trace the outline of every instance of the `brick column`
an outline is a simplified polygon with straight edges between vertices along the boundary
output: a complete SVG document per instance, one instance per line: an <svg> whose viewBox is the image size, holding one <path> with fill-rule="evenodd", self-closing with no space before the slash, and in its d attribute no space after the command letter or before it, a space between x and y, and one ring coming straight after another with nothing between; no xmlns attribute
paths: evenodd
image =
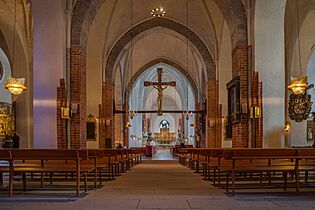
<svg viewBox="0 0 315 210"><path fill-rule="evenodd" d="M232 146L238 148L248 148L248 109L249 111L248 102L248 45L239 45L233 50L232 55L232 77L240 76L240 103L241 107L240 122L236 124L233 124L232 133Z"/></svg>
<svg viewBox="0 0 315 210"><path fill-rule="evenodd" d="M73 149L86 148L86 53L84 49L79 46L75 46L71 46L70 59L71 70L70 75L70 104L72 105L77 104L77 112L72 115L70 127L71 143L71 148Z"/></svg>
<svg viewBox="0 0 315 210"><path fill-rule="evenodd" d="M115 134L115 142L117 142L123 144L123 128L124 130L123 125L124 123L123 118L123 114L115 114L114 117L114 122L115 126L114 124ZM121 104L116 104L116 109L121 110L123 109L123 105Z"/></svg>
<svg viewBox="0 0 315 210"><path fill-rule="evenodd" d="M104 148L105 146L105 120L103 108L102 104L99 104L99 132L99 148Z"/></svg>
<svg viewBox="0 0 315 210"><path fill-rule="evenodd" d="M199 142L196 141L196 147L206 147L205 127L206 129L205 122L206 124L205 115L207 113L203 113L197 112L199 113L196 113L195 123L196 127L195 131L197 136L199 136ZM195 106L197 111L198 110L204 110L203 103L198 103Z"/></svg>
<svg viewBox="0 0 315 210"><path fill-rule="evenodd" d="M261 118L251 119L252 137L252 144L251 142L252 147L257 148L262 148L263 144L263 132L262 127L263 129L263 123L262 116L259 117ZM259 82L259 76L258 72L253 72L252 79L252 104L253 106L257 106L260 108L260 112L262 115L262 82Z"/></svg>
<svg viewBox="0 0 315 210"><path fill-rule="evenodd" d="M61 107L65 107L66 105L67 100L66 93L65 81L64 79L60 79L60 85L61 86L57 87L57 148L60 149L66 149L67 147L66 125L66 119L61 119Z"/></svg>
<svg viewBox="0 0 315 210"><path fill-rule="evenodd" d="M218 126L219 126L218 122L218 118L220 118L218 111L219 106L218 101L219 103L218 96L219 96L218 91L219 90L218 86L218 82L213 80L209 80L206 85L207 89L206 92L207 96L207 105L206 126L206 135L207 147L210 148L216 148L220 147L221 143L221 139L219 139L220 135L218 135Z"/></svg>
<svg viewBox="0 0 315 210"><path fill-rule="evenodd" d="M103 82L102 89L103 115L105 119L105 131L104 135L105 139L110 138L112 141L112 147L114 146L115 136L115 126L114 107L114 85L110 80L106 80L104 84ZM105 147L105 142L101 143L100 141L100 145L104 145ZM110 123L106 125L106 121L108 122L109 119L110 121Z"/></svg>

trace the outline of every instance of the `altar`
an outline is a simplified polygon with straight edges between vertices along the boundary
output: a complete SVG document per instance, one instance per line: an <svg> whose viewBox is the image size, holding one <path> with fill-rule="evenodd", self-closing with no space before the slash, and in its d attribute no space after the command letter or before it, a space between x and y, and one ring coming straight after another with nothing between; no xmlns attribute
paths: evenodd
<svg viewBox="0 0 315 210"><path fill-rule="evenodd" d="M173 143L172 142L176 141L177 135L176 137L177 133L170 132L169 128L160 128L160 132L158 133L154 133L154 138L157 143L162 146L165 145L165 146L169 146Z"/></svg>

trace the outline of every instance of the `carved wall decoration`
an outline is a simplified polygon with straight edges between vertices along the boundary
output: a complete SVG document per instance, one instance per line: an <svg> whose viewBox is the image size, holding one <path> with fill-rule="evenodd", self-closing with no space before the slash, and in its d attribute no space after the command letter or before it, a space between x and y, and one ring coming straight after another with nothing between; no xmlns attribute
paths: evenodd
<svg viewBox="0 0 315 210"><path fill-rule="evenodd" d="M303 120L307 120L311 111L311 108L313 103L311 100L311 96L308 92L309 89L313 88L313 85L309 85L307 89L302 93L300 94L296 94L292 93L290 94L289 105L288 110L290 119L294 120L297 122L302 122Z"/></svg>

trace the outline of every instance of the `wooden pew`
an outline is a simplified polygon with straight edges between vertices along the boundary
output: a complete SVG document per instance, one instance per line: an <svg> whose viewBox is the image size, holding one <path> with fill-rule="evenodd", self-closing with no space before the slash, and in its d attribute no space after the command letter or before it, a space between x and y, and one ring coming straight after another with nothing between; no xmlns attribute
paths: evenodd
<svg viewBox="0 0 315 210"><path fill-rule="evenodd" d="M13 161L11 151L7 149L3 149L1 150L0 151L0 161L4 161L5 162L0 165L1 180L1 184L3 184L3 173L9 173L9 178L8 191L8 195L11 196L12 196L13 188L13 183L12 185L13 179Z"/></svg>
<svg viewBox="0 0 315 210"><path fill-rule="evenodd" d="M269 174L271 173L282 172L284 177L284 189L286 189L287 179L287 173L295 173L297 169L297 165L292 163L291 159L295 159L297 150L293 149L238 149L234 150L229 150L225 151L224 156L225 160L230 160L230 165L221 166L219 169L227 174L227 180L226 178L227 186L228 191L229 179L230 174L232 178L232 193L235 194L236 184L236 173L263 173L265 172ZM274 164L271 162L275 160L282 163L280 164ZM296 185L296 191L298 191L298 185ZM263 163L265 160L265 164Z"/></svg>
<svg viewBox="0 0 315 210"><path fill-rule="evenodd" d="M37 150L35 149L22 149L18 150L11 150L12 158L15 163L11 169L13 174L22 174L23 184L23 189L26 190L26 173L41 173L39 174L47 173L51 174L56 173L74 173L76 176L76 195L79 196L80 192L80 179L82 175L84 178L84 183L85 191L87 191L87 174L95 170L94 166L87 164L83 165L81 161L86 160L87 156L84 155L87 153L77 150L66 150L44 149ZM13 190L13 176L11 176L9 182L10 186ZM28 165L27 161L32 161L32 165ZM22 160L25 163L21 163ZM35 163L37 160L37 164Z"/></svg>

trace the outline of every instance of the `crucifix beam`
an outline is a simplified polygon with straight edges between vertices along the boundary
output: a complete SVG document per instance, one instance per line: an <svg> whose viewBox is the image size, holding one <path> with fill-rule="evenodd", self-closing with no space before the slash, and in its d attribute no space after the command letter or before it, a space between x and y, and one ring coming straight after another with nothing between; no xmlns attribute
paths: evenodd
<svg viewBox="0 0 315 210"><path fill-rule="evenodd" d="M187 113L187 110L163 110L164 113ZM157 113L157 110L139 110L137 111L135 112L137 113ZM188 113L206 113L206 110L188 110ZM115 114L126 114L127 112L128 111L122 110L115 110Z"/></svg>

